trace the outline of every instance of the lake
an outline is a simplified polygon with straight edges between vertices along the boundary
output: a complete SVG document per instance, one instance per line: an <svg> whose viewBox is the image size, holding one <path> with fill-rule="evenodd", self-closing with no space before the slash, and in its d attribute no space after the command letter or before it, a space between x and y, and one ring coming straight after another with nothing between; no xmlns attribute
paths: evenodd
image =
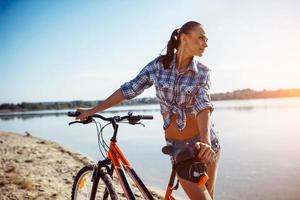
<svg viewBox="0 0 300 200"><path fill-rule="evenodd" d="M300 114L300 98L280 98L276 99L242 100L236 101L222 101L214 102L215 109L212 116L214 124L223 145L216 191L216 199L235 200L262 199L295 200L300 198ZM118 143L144 182L151 187L160 191L164 191L167 184L171 167L169 158L161 153L161 149L165 144L162 126L162 118L159 111L159 105L144 105L140 106L115 107L102 114L105 116L124 115L130 110L134 110L134 114L154 115L154 121L144 121L145 127L137 125L133 126L125 124L120 125L118 137ZM27 131L35 136L55 141L77 152L86 155L96 161L100 158L97 141L96 129L94 124L86 125L77 124L69 127L68 124L72 119L63 114L53 114L58 111L45 112L36 112L31 115L8 117L0 117L0 130L23 133ZM175 191L179 199L188 199L182 191ZM109 142L111 128L104 129L105 137Z"/></svg>

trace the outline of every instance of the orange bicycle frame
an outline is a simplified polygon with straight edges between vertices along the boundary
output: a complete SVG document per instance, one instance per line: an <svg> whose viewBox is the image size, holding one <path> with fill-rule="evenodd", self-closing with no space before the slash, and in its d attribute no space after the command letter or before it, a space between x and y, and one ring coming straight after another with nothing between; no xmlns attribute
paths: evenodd
<svg viewBox="0 0 300 200"><path fill-rule="evenodd" d="M144 184L138 176L134 170L132 166L116 143L116 142L111 141L110 146L108 153L108 157L107 158L111 160L113 166L125 194L126 198L131 200L135 199L135 197L127 180L124 170L125 170L141 192L144 197L148 200L152 200L154 199L152 195ZM169 184L165 195L165 200L175 200L175 198L171 195L173 189Z"/></svg>

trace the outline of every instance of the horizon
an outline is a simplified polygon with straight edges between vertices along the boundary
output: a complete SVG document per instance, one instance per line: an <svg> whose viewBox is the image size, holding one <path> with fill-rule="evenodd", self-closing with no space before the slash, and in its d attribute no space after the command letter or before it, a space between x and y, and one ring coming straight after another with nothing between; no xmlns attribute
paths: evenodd
<svg viewBox="0 0 300 200"><path fill-rule="evenodd" d="M0 101L0 105L7 104L13 104L15 105L25 103L62 103L80 101L88 102L91 101L103 101L106 99L94 99L90 100L88 99L86 100L76 99L74 100L63 100L45 101L34 101L28 102L30 101L12 102L5 102L1 103ZM228 91L216 93L211 93L211 95L221 94L232 93L237 92L235 91L251 90L254 92L265 92L263 91L270 92L274 92L284 90L284 91L291 90L295 90L300 91L300 88L285 88L270 90L266 89L258 90L254 90L250 88L245 88L243 89L239 89L231 91ZM224 99L224 101L231 100L241 100L260 99L269 99L270 97L265 97L267 98L258 98L240 99ZM139 96L133 99L147 98L156 98L156 96ZM271 97L272 98L287 98L300 97L298 96L286 96L288 97L283 96L281 97ZM217 100L215 101L219 101L221 100ZM214 101L213 99L212 101Z"/></svg>
<svg viewBox="0 0 300 200"><path fill-rule="evenodd" d="M237 2L228 0L212 2L208 0L198 1L161 1L141 2L137 1L123 2L111 1L107 2L97 1L88 2L78 1L42 1L0 0L0 72L2 80L0 87L0 103L33 102L74 101L78 99L85 101L104 99L116 90L121 84L134 78L143 67L157 56L164 49L172 31L187 21L193 20L201 22L208 32L209 39L208 48L204 54L199 60L211 69L211 93L223 93L249 87L254 90L276 90L284 88L300 88L299 69L300 58L297 54L300 43L298 36L300 32L300 2L293 0L284 1L274 0L243 2ZM155 91L153 87L144 92L140 97L155 97Z"/></svg>

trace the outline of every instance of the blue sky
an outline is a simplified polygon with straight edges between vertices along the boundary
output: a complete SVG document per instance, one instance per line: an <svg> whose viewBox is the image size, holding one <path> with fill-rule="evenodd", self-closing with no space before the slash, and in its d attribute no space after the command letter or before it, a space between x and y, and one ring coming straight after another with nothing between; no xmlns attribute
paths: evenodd
<svg viewBox="0 0 300 200"><path fill-rule="evenodd" d="M204 1L199 0L191 1L110 1L92 0L88 1L28 0L0 0L0 103L38 102L43 101L96 100L106 98L123 83L131 79L150 61L158 55L165 46L173 30L189 20L196 20L203 24L207 30L209 37L208 48L200 61L211 68L212 92L223 92L246 88L259 89L300 88L300 61L299 50L300 42L299 38L300 32L300 1L263 0L245 1L226 0ZM144 92L143 96L154 96L154 87Z"/></svg>

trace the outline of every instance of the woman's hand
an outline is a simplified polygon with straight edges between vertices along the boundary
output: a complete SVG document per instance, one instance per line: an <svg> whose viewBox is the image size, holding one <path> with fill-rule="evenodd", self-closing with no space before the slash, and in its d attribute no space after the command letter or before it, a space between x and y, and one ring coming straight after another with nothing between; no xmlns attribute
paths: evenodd
<svg viewBox="0 0 300 200"><path fill-rule="evenodd" d="M205 143L199 142L198 141L195 145L195 146L199 152L198 154L198 158L204 163L208 165L214 161L216 154L212 148L211 149L211 145Z"/></svg>
<svg viewBox="0 0 300 200"><path fill-rule="evenodd" d="M81 113L80 115L76 117L76 121L78 119L81 121L83 121L87 119L87 117L88 117L94 114L91 110L92 109L77 109L76 111Z"/></svg>

